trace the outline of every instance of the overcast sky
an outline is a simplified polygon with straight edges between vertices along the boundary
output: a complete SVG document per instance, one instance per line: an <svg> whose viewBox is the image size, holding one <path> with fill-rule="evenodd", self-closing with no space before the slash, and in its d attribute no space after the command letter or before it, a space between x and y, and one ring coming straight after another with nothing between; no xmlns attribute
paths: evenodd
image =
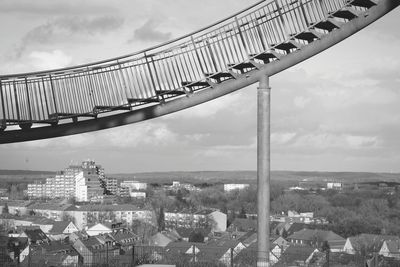
<svg viewBox="0 0 400 267"><path fill-rule="evenodd" d="M398 28L400 21L400 7L369 27L331 49L271 78L272 96L272 168L278 170L374 171L379 172L400 172L400 32ZM122 0L114 1L104 0L66 1L44 0L0 0L0 74L11 73L69 66L127 54L190 32L229 15L255 2L251 0ZM90 158L103 165L108 173L177 170L256 170L256 84L232 94L196 107L160 118L126 126L85 134L16 144L0 145L0 169L62 170L72 161L77 162Z"/></svg>

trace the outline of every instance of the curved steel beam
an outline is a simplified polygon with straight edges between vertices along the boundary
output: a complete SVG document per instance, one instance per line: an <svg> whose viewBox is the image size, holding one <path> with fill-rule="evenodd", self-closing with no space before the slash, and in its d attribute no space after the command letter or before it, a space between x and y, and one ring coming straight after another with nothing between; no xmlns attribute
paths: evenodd
<svg viewBox="0 0 400 267"><path fill-rule="evenodd" d="M370 9L366 15L355 19L345 24L339 29L335 30L319 39L284 57L279 60L261 66L258 70L254 70L239 76L234 80L230 80L216 85L212 88L205 89L189 95L171 100L164 103L155 105L132 111L105 117L72 123L67 123L55 126L51 126L41 127L23 130L13 130L5 131L0 134L0 144L36 140L77 134L111 128L138 122L158 117L185 109L211 100L225 95L255 83L262 77L266 75L271 76L295 65L323 51L336 44L364 28L395 8L400 5L400 1L388 0L381 0L378 5Z"/></svg>

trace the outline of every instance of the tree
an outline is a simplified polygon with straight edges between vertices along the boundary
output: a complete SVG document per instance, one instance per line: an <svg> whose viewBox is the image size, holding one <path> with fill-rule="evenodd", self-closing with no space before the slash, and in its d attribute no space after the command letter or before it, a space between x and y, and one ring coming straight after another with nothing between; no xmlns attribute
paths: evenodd
<svg viewBox="0 0 400 267"><path fill-rule="evenodd" d="M9 214L9 210L8 203L6 202L2 212L4 214Z"/></svg>
<svg viewBox="0 0 400 267"><path fill-rule="evenodd" d="M190 233L189 238L189 242L194 242L203 243L204 241L204 235L199 231L194 231Z"/></svg>
<svg viewBox="0 0 400 267"><path fill-rule="evenodd" d="M243 206L242 207L238 216L236 217L241 218L247 218L246 211Z"/></svg>
<svg viewBox="0 0 400 267"><path fill-rule="evenodd" d="M157 220L158 230L159 232L165 230L165 215L164 208L162 205L159 210L159 212Z"/></svg>

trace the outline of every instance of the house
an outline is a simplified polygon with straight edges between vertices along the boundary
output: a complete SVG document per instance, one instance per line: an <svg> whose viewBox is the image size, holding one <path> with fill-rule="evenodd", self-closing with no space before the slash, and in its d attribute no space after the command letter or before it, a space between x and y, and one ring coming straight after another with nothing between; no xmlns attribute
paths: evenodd
<svg viewBox="0 0 400 267"><path fill-rule="evenodd" d="M22 262L26 255L28 255L29 251L29 245L28 240L26 237L18 238L14 237L0 236L0 263L14 262L16 261L18 262Z"/></svg>
<svg viewBox="0 0 400 267"><path fill-rule="evenodd" d="M234 266L243 266L241 265L250 266L256 266L257 262L257 253L258 249L257 247L257 243L252 243L252 244L239 252L237 256L233 259ZM284 250L283 248L276 244L271 244L270 246L269 261L271 266L279 261L279 259Z"/></svg>
<svg viewBox="0 0 400 267"><path fill-rule="evenodd" d="M58 240L65 239L70 234L74 232L78 232L79 231L77 227L75 226L73 222L69 221L58 221L53 223L53 227L51 229L48 234L49 238L53 240Z"/></svg>
<svg viewBox="0 0 400 267"><path fill-rule="evenodd" d="M49 243L50 241L50 240L44 232L40 229L26 229L21 233L19 237L24 237L28 239L28 243L31 244L35 244L39 245L45 243Z"/></svg>
<svg viewBox="0 0 400 267"><path fill-rule="evenodd" d="M165 251L167 258L174 259L178 258L183 261L181 262L183 263L194 262L198 262L198 258L197 256L200 252L201 249L205 246L203 243L199 243L187 242L182 241L180 242L172 242L168 244L165 248Z"/></svg>
<svg viewBox="0 0 400 267"><path fill-rule="evenodd" d="M115 230L110 234L109 235L116 243L120 245L122 250L125 251L131 250L134 245L136 240L138 240L138 236L132 232L126 229L118 229L120 230Z"/></svg>
<svg viewBox="0 0 400 267"><path fill-rule="evenodd" d="M238 231L242 232L257 231L257 221L256 219L244 218L235 218L228 228L227 231L231 232Z"/></svg>
<svg viewBox="0 0 400 267"><path fill-rule="evenodd" d="M179 236L181 240L188 242L207 242L208 240L208 236L211 232L211 229L197 228L190 228L178 227L171 231L175 233Z"/></svg>
<svg viewBox="0 0 400 267"><path fill-rule="evenodd" d="M107 260L111 260L121 254L119 248L112 239L106 236L99 236L93 236L86 239L80 239L76 240L73 244L74 249L79 253L83 260L83 265L95 266L105 264Z"/></svg>
<svg viewBox="0 0 400 267"><path fill-rule="evenodd" d="M105 234L112 233L112 232L111 228L101 223L98 223L90 227L86 230L87 235L91 236L95 236L101 234Z"/></svg>
<svg viewBox="0 0 400 267"><path fill-rule="evenodd" d="M165 247L170 243L179 240L180 237L176 235L162 231L164 232L159 232L152 236L149 241L149 245L154 246L161 247Z"/></svg>
<svg viewBox="0 0 400 267"><path fill-rule="evenodd" d="M31 249L31 254L29 260L31 263L39 263L44 266L78 266L79 262L79 255L72 246L71 244L65 242L59 241L52 241L52 242L39 245L40 246L33 246ZM25 261L28 261L26 258Z"/></svg>
<svg viewBox="0 0 400 267"><path fill-rule="evenodd" d="M400 259L400 240L384 240L381 248L378 254L386 257L390 257Z"/></svg>
<svg viewBox="0 0 400 267"><path fill-rule="evenodd" d="M131 204L109 205L103 205L93 204L91 205L86 205L78 207L72 207L66 210L67 214L72 217L75 224L80 230L84 229L88 225L95 223L108 221L113 222L121 222L125 223L129 226L131 226L135 220L144 222L151 223L153 216L153 210L141 209L136 206Z"/></svg>
<svg viewBox="0 0 400 267"><path fill-rule="evenodd" d="M197 258L199 262L211 262L220 263L229 266L234 259L242 250L246 248L242 242L235 240L228 240L222 239L224 240L217 240L209 242L204 246L199 250L201 251L197 254Z"/></svg>
<svg viewBox="0 0 400 267"><path fill-rule="evenodd" d="M304 223L292 222L281 222L274 228L272 232L285 238L294 233L301 230L309 227L308 225Z"/></svg>
<svg viewBox="0 0 400 267"><path fill-rule="evenodd" d="M71 207L74 206L70 204L56 203L37 203L29 206L29 211L34 214L37 215L45 217L56 221L60 221L64 220L67 213L66 211Z"/></svg>
<svg viewBox="0 0 400 267"><path fill-rule="evenodd" d="M322 247L326 241L330 245L335 246L335 250L338 243L339 244L344 244L346 239L342 237L331 231L328 231L316 229L303 229L294 233L287 238L288 241L294 244L308 245L314 247Z"/></svg>
<svg viewBox="0 0 400 267"><path fill-rule="evenodd" d="M54 221L44 217L38 216L29 216L27 215L19 216L7 214L2 214L0 218L0 223L5 226L8 230L20 228L24 228L28 227L35 226L40 229L47 234L53 226L54 222Z"/></svg>
<svg viewBox="0 0 400 267"><path fill-rule="evenodd" d="M27 215L28 213L28 207L31 203L30 201L20 200L6 200L4 201L0 201L0 214L4 213L4 210L7 205L8 209L8 213L12 215L18 215L16 216Z"/></svg>
<svg viewBox="0 0 400 267"><path fill-rule="evenodd" d="M166 227L171 228L181 227L192 228L211 228L211 232L217 232L226 231L227 225L227 215L217 210L205 209L195 213L187 212L179 212L165 211L165 219Z"/></svg>
<svg viewBox="0 0 400 267"><path fill-rule="evenodd" d="M367 254L373 252L377 252L381 250L384 241L388 240L392 241L396 241L396 242L400 240L400 238L396 236L385 235L365 234L361 234L354 237L350 237L346 240L344 248L344 252L350 254L354 254L358 253Z"/></svg>
<svg viewBox="0 0 400 267"><path fill-rule="evenodd" d="M319 252L318 249L309 246L305 246L291 245L284 251L280 257L278 262L273 266L276 267L298 266L308 266L314 255L314 254Z"/></svg>

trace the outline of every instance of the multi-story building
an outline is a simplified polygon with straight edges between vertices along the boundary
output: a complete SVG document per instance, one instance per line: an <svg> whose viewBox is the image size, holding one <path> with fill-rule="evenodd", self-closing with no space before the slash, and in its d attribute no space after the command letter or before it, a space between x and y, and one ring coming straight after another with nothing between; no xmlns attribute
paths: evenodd
<svg viewBox="0 0 400 267"><path fill-rule="evenodd" d="M242 190L249 187L249 184L224 184L224 191L227 192L235 190Z"/></svg>
<svg viewBox="0 0 400 267"><path fill-rule="evenodd" d="M29 211L32 211L35 215L42 216L55 221L61 221L65 220L68 216L66 211L70 208L74 206L70 204L44 203L35 203L37 204L33 204L28 207Z"/></svg>
<svg viewBox="0 0 400 267"><path fill-rule="evenodd" d="M226 231L227 225L227 215L217 210L212 210L206 209L195 213L185 212L165 212L165 222L167 227L170 228L182 227L189 228L211 228L215 232Z"/></svg>
<svg viewBox="0 0 400 267"><path fill-rule="evenodd" d="M138 181L129 180L121 182L120 187L127 187L131 189L129 190L135 191L146 190L147 188L147 183L143 183Z"/></svg>
<svg viewBox="0 0 400 267"><path fill-rule="evenodd" d="M103 195L104 190L101 186L104 179L104 169L102 169L100 165L96 165L94 161L85 161L80 165L71 165L67 168L56 175L55 177L47 178L45 183L36 182L33 184L28 184L27 194L29 198L33 199L38 198L54 199L57 198L74 198L79 201L89 201L96 196Z"/></svg>
<svg viewBox="0 0 400 267"><path fill-rule="evenodd" d="M119 187L118 190L118 195L121 197L128 197L141 198L146 197L146 195L143 191L147 189L147 183L144 183L131 180L133 181L125 181L121 182Z"/></svg>
<svg viewBox="0 0 400 267"><path fill-rule="evenodd" d="M111 194L116 195L118 192L118 182L116 178L111 178L107 177L105 180L106 188L106 190L110 192Z"/></svg>
<svg viewBox="0 0 400 267"><path fill-rule="evenodd" d="M94 205L86 205L74 208L69 208L67 212L69 216L73 217L76 225L79 229L84 229L89 224L101 222L121 222L125 223L129 226L136 220L143 221L148 223L152 223L153 215L153 210L141 209L136 206L130 204L112 205Z"/></svg>

